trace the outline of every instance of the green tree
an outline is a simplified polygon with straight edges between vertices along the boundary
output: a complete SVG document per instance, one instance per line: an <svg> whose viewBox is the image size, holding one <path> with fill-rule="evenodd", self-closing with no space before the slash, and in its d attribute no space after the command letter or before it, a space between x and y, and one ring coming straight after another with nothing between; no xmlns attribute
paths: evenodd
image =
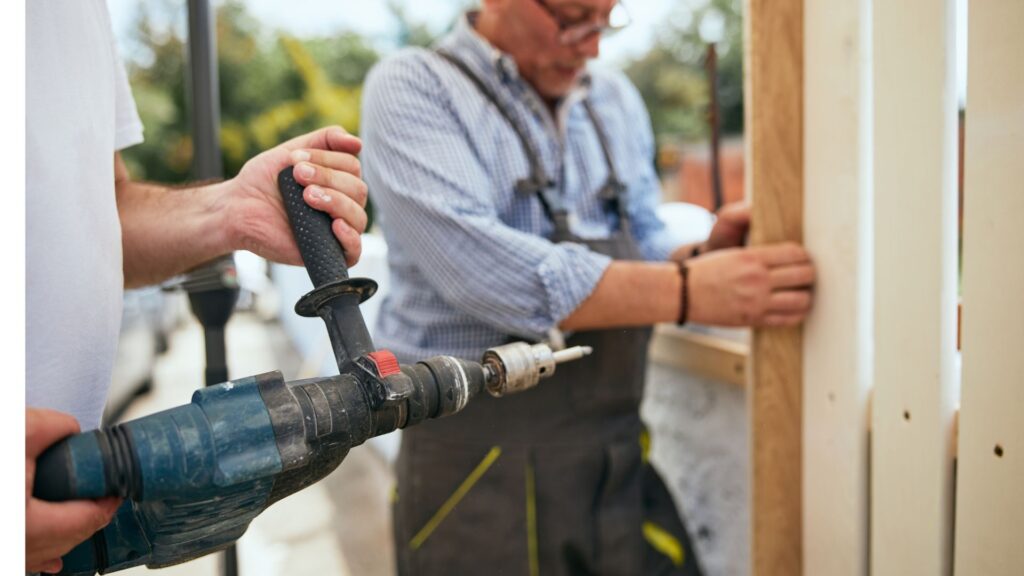
<svg viewBox="0 0 1024 576"><path fill-rule="evenodd" d="M707 44L706 37L715 37L718 54L718 89L721 127L724 134L740 134L743 129L743 96L742 25L741 2L737 0L706 0L702 3L687 3L680 5L658 31L656 43L648 53L626 64L625 71L638 88L651 115L653 128L659 140L670 139L690 141L706 138L708 134L707 113L709 94L704 65Z"/></svg>
<svg viewBox="0 0 1024 576"><path fill-rule="evenodd" d="M217 8L217 39L220 86L221 140L226 177L234 176L248 158L288 138L324 125L339 124L354 133L358 133L360 85L370 68L380 56L361 36L347 32L326 38L297 39L265 30L239 0L230 0ZM173 25L167 32L156 28L154 21L172 19L181 6L165 2L141 6L133 39L142 57L129 63L129 77L146 133L145 143L125 150L125 158L134 177L174 183L190 180L192 145L187 96L187 41Z"/></svg>

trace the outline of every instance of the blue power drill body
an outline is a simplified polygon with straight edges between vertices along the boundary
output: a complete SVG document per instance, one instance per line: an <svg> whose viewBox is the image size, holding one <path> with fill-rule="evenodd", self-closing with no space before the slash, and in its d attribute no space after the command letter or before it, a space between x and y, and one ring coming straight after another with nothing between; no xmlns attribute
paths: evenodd
<svg viewBox="0 0 1024 576"><path fill-rule="evenodd" d="M108 429L72 437L66 445L78 497L105 495L111 482L128 496L109 525L64 557L64 572L72 574L112 571L144 563L154 567L177 563L182 559L226 546L243 534L251 520L269 504L275 478L285 467L276 448L270 417L260 394L261 387L286 387L279 373L270 373L196 391L191 403ZM109 459L95 458L95 454L109 455Z"/></svg>
<svg viewBox="0 0 1024 576"><path fill-rule="evenodd" d="M485 389L497 396L526 389L553 373L556 363L579 358L590 350L553 352L543 344L512 343L489 350L481 363L440 356L402 367L388 350L375 351L357 306L377 289L373 280L348 277L344 253L332 234L330 217L307 206L289 168L279 174L279 186L295 237L315 288L295 305L298 314L321 317L325 322L340 371L338 376L286 382L278 371L231 381L194 392L191 403L111 427L79 434L56 443L38 458L33 496L52 501L115 495L126 498L111 524L64 556L62 574L93 575L140 565L159 567L181 563L229 546L245 532L252 520L271 504L323 478L340 464L350 449L372 437L460 411L473 396Z"/></svg>
<svg viewBox="0 0 1024 576"><path fill-rule="evenodd" d="M373 363L368 361L365 379L349 374L287 383L278 371L236 380L196 391L190 403L109 428L76 435L58 445L39 465L36 495L63 492L61 499L95 497L116 494L126 496L112 523L65 556L62 574L104 573L144 564L152 568L176 564L226 547L237 540L256 516L275 502L323 478L340 464L350 449L369 438L427 418L450 414L469 397L460 397L463 390L473 393L484 388L484 366L439 356L386 377L415 387L402 406L373 395ZM437 375L458 383L453 387L437 386ZM71 474L57 475L50 462Z"/></svg>

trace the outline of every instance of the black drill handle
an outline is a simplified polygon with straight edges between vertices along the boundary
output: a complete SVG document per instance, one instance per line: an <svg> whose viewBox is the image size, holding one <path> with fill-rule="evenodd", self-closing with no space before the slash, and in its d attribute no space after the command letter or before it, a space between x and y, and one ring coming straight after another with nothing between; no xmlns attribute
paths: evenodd
<svg viewBox="0 0 1024 576"><path fill-rule="evenodd" d="M310 278L315 288L334 282L348 279L348 270L344 250L332 231L332 218L324 212L314 209L306 203L303 197L304 187L294 179L292 166L280 171L278 178L278 185L297 245Z"/></svg>

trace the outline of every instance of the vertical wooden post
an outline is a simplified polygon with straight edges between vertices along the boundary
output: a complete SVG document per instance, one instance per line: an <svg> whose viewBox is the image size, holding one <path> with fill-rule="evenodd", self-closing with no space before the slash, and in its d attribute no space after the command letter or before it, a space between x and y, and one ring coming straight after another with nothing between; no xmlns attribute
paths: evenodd
<svg viewBox="0 0 1024 576"><path fill-rule="evenodd" d="M1024 228L1020 221L1024 213L1024 35L1024 3L1019 0L986 0L969 4L963 259L963 388L959 427L955 562L957 575L1016 576L1024 572L1024 548L1019 538L1024 519L1024 350Z"/></svg>
<svg viewBox="0 0 1024 576"><path fill-rule="evenodd" d="M955 82L954 0L904 0L873 3L875 239L875 378L872 405L871 519L871 576L942 576L952 573L953 425L959 388L955 362L956 312L957 122Z"/></svg>
<svg viewBox="0 0 1024 576"><path fill-rule="evenodd" d="M872 317L872 230L871 0L807 0L804 27L805 40L804 119L805 149L804 231L806 248L814 255L817 272L815 308L804 328L803 357L804 401L803 405L804 573L817 576L866 576L868 567L869 453L868 430L871 383Z"/></svg>
<svg viewBox="0 0 1024 576"><path fill-rule="evenodd" d="M757 244L802 240L803 165L803 0L747 0L745 19L747 152L748 164L747 194L753 199L751 242ZM752 345L752 384L749 404L751 413L752 491L752 573L757 576L798 576L802 573L801 454L802 397L801 329L755 330Z"/></svg>

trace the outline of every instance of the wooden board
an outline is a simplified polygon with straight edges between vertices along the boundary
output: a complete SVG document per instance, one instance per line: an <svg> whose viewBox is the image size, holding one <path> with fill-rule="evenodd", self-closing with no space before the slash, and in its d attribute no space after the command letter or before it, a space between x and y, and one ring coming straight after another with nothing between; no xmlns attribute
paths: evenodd
<svg viewBox="0 0 1024 576"><path fill-rule="evenodd" d="M663 324L657 326L650 345L649 356L651 361L690 373L700 377L745 387L747 382L747 366L749 354L749 343L699 333L673 325Z"/></svg>
<svg viewBox="0 0 1024 576"><path fill-rule="evenodd" d="M964 576L1018 576L1024 573L1024 551L1019 534L1024 523L1024 303L1024 229L1019 221L1024 215L1024 40L1024 3L1019 0L983 0L969 3L963 259L963 384L960 416L955 558L956 574Z"/></svg>
<svg viewBox="0 0 1024 576"><path fill-rule="evenodd" d="M805 41L804 116L805 152L804 243L815 259L818 276L814 311L805 325L803 345L803 495L804 573L823 576L865 576L868 562L869 458L868 426L871 383L872 267L871 227L872 221L870 0L806 0L804 28Z"/></svg>
<svg viewBox="0 0 1024 576"><path fill-rule="evenodd" d="M751 243L760 244L802 239L803 159L803 0L747 0L745 15L746 126L748 154L747 189L753 201ZM801 329L756 330L753 335L750 403L752 466L751 492L752 572L755 576L797 576L801 574L802 544L802 500L801 451L802 400Z"/></svg>
<svg viewBox="0 0 1024 576"><path fill-rule="evenodd" d="M902 0L898 2L873 2L873 20L875 316L874 387L871 416L872 424L870 573L874 576L940 576L952 573L953 422L958 392L955 358L957 269L956 232L957 117L955 95L954 0Z"/></svg>

